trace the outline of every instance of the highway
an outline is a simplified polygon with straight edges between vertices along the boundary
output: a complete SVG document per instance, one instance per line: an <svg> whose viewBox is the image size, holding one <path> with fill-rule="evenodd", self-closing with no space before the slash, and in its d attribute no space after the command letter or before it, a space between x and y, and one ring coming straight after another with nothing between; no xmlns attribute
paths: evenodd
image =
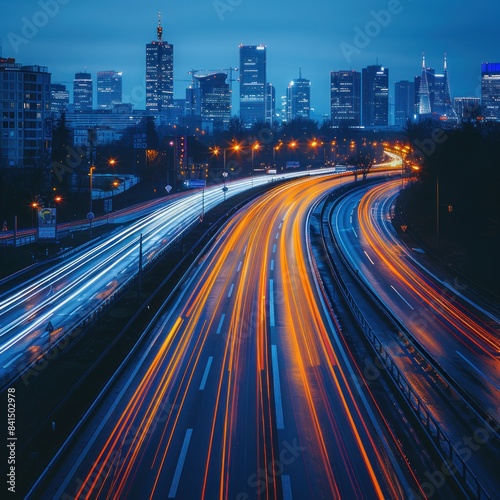
<svg viewBox="0 0 500 500"><path fill-rule="evenodd" d="M107 238L94 240L88 245L72 254L55 261L52 267L35 278L19 286L10 286L0 297L0 379L7 381L12 374L19 373L23 366L36 359L49 347L73 330L86 318L91 315L121 287L137 276L139 268L140 240L142 235L142 259L143 267L155 259L172 243L198 222L203 213L228 198L249 189L254 185L267 184L278 176L260 176L254 179L245 179L227 183L228 191L223 193L221 185L195 191L182 196L166 197L161 207L150 203L140 212L133 210L124 211L114 216L116 224L126 224ZM279 178L290 178L305 175L304 171L284 174ZM326 173L327 169L316 172L321 174Z"/></svg>
<svg viewBox="0 0 500 500"><path fill-rule="evenodd" d="M398 318L445 370L486 410L497 416L500 414L499 400L500 396L500 320L496 315L468 299L466 287L460 284L460 280L447 280L428 270L418 260L420 253L407 248L396 235L391 222L391 208L400 188L401 181L395 181L370 189L367 193L357 192L344 199L334 214L336 231L344 252L379 297L385 302Z"/></svg>
<svg viewBox="0 0 500 500"><path fill-rule="evenodd" d="M387 425L381 410L355 380L357 367L323 298L311 261L306 230L308 215L317 199L341 182L334 178L311 178L275 188L234 215L190 276L175 303L161 318L154 322L147 347L137 353L66 451L64 458L50 474L51 482L32 494L32 498L222 498L226 499L281 498L287 499L404 498L409 488L424 496L414 475L415 465L407 462L397 439Z"/></svg>

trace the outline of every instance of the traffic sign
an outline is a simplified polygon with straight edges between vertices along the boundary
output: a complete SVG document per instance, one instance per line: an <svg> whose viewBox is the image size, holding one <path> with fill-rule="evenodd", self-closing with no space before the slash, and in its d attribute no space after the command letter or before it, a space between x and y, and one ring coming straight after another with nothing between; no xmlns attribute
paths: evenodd
<svg viewBox="0 0 500 500"><path fill-rule="evenodd" d="M192 179L188 181L190 186L192 188L206 187L206 180L200 179Z"/></svg>

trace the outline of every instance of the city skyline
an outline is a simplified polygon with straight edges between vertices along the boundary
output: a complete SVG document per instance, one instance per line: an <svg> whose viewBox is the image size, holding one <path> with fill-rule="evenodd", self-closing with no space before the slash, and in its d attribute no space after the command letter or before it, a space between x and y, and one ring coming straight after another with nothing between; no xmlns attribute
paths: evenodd
<svg viewBox="0 0 500 500"><path fill-rule="evenodd" d="M267 79L276 89L277 97L285 95L287 86L301 68L304 77L311 81L311 106L315 111L314 118L330 112L330 71L358 70L377 63L390 69L389 94L393 104L395 81L411 80L419 74L421 57L425 52L427 65L441 72L443 54L447 54L452 97L480 97L481 63L496 62L499 58L495 50L500 38L486 23L500 11L500 7L489 2L479 2L473 11L459 8L461 4L446 2L435 5L428 1L395 0L375 2L360 0L354 6L321 4L315 9L301 9L297 1L270 6L260 0L250 3L223 0L211 2L191 1L189 10L167 2L153 1L149 7L139 9L130 0L111 5L88 1L84 6L68 0L31 1L11 5L0 21L3 57L14 57L23 64L48 66L53 83L65 83L71 91L75 72L89 72L96 79L97 72L108 70L123 72L123 100L134 104L136 109L145 109L145 45L155 39L158 11L162 12L163 39L175 46L174 73L174 98L183 98L190 79L189 71L193 69L218 69L239 66L238 45L265 45L267 49ZM239 113L238 86L234 84L233 113Z"/></svg>

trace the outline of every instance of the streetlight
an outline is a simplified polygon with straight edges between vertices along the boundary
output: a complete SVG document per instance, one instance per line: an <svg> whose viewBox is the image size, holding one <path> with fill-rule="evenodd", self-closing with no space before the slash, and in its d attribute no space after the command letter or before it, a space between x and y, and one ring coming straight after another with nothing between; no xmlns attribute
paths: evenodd
<svg viewBox="0 0 500 500"><path fill-rule="evenodd" d="M112 188L111 207L110 211L113 211L114 209L114 190L121 184L117 181L119 180L114 179L112 182L111 186ZM109 212L108 210L107 216L107 220L109 220Z"/></svg>
<svg viewBox="0 0 500 500"><path fill-rule="evenodd" d="M254 167L254 152L260 149L260 145L259 143L255 143L252 147L251 151L252 151L251 161L252 161L252 173L253 175Z"/></svg>
<svg viewBox="0 0 500 500"><path fill-rule="evenodd" d="M225 169L222 173L224 185L222 191L223 189L224 197L224 202L226 199L226 193L228 189L226 186L226 179L228 175L228 173Z"/></svg>
<svg viewBox="0 0 500 500"><path fill-rule="evenodd" d="M39 208L39 204L35 201L34 200L31 204L32 210L32 225L34 228L34 215L35 211Z"/></svg>
<svg viewBox="0 0 500 500"><path fill-rule="evenodd" d="M278 151L282 145L282 143L280 142L275 146L273 148L273 168L276 168L276 151Z"/></svg>
<svg viewBox="0 0 500 500"><path fill-rule="evenodd" d="M94 218L93 209L93 198L92 194L93 186L93 171L96 167L94 165L90 165L89 170L89 174L90 196L90 209L88 214L87 215L88 220L89 218L90 239L92 239L92 219Z"/></svg>
<svg viewBox="0 0 500 500"><path fill-rule="evenodd" d="M260 144L258 143L256 143L252 146L251 151L252 152L251 159L251 175L252 187L254 187L254 178L253 180L254 174L254 152L260 149Z"/></svg>

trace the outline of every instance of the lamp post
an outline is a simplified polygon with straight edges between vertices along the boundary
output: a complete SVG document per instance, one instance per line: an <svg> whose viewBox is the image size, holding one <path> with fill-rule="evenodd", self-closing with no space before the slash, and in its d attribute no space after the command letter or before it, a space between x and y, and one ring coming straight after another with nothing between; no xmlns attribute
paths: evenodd
<svg viewBox="0 0 500 500"><path fill-rule="evenodd" d="M228 173L225 169L222 173L224 185L222 191L223 189L224 197L224 201L226 201L226 193L228 189L226 186L226 179L228 175Z"/></svg>
<svg viewBox="0 0 500 500"><path fill-rule="evenodd" d="M282 144L281 142L274 146L273 149L273 168L276 168L276 152L279 151L280 148Z"/></svg>
<svg viewBox="0 0 500 500"><path fill-rule="evenodd" d="M39 208L39 204L35 201L31 203L32 211L32 227L34 227L34 215L35 211Z"/></svg>
<svg viewBox="0 0 500 500"><path fill-rule="evenodd" d="M118 187L120 183L115 179L113 179L111 187L112 187L112 191L111 204L110 211L113 211L114 209L114 194L115 188L117 188ZM107 221L108 219L109 221L109 211L107 215L108 217Z"/></svg>
<svg viewBox="0 0 500 500"><path fill-rule="evenodd" d="M89 176L90 198L90 209L88 214L87 215L88 220L89 218L90 239L92 239L92 219L94 218L93 209L93 198L92 194L93 186L93 171L96 167L94 165L90 165L89 170Z"/></svg>
<svg viewBox="0 0 500 500"><path fill-rule="evenodd" d="M259 150L260 149L260 145L259 143L255 143L252 147L251 150L251 175L252 187L254 187L254 183L253 179L254 173L254 152Z"/></svg>
<svg viewBox="0 0 500 500"><path fill-rule="evenodd" d="M436 249L438 254L439 254L440 239L440 231L439 206L440 202L439 195L439 172L437 172L436 179Z"/></svg>

